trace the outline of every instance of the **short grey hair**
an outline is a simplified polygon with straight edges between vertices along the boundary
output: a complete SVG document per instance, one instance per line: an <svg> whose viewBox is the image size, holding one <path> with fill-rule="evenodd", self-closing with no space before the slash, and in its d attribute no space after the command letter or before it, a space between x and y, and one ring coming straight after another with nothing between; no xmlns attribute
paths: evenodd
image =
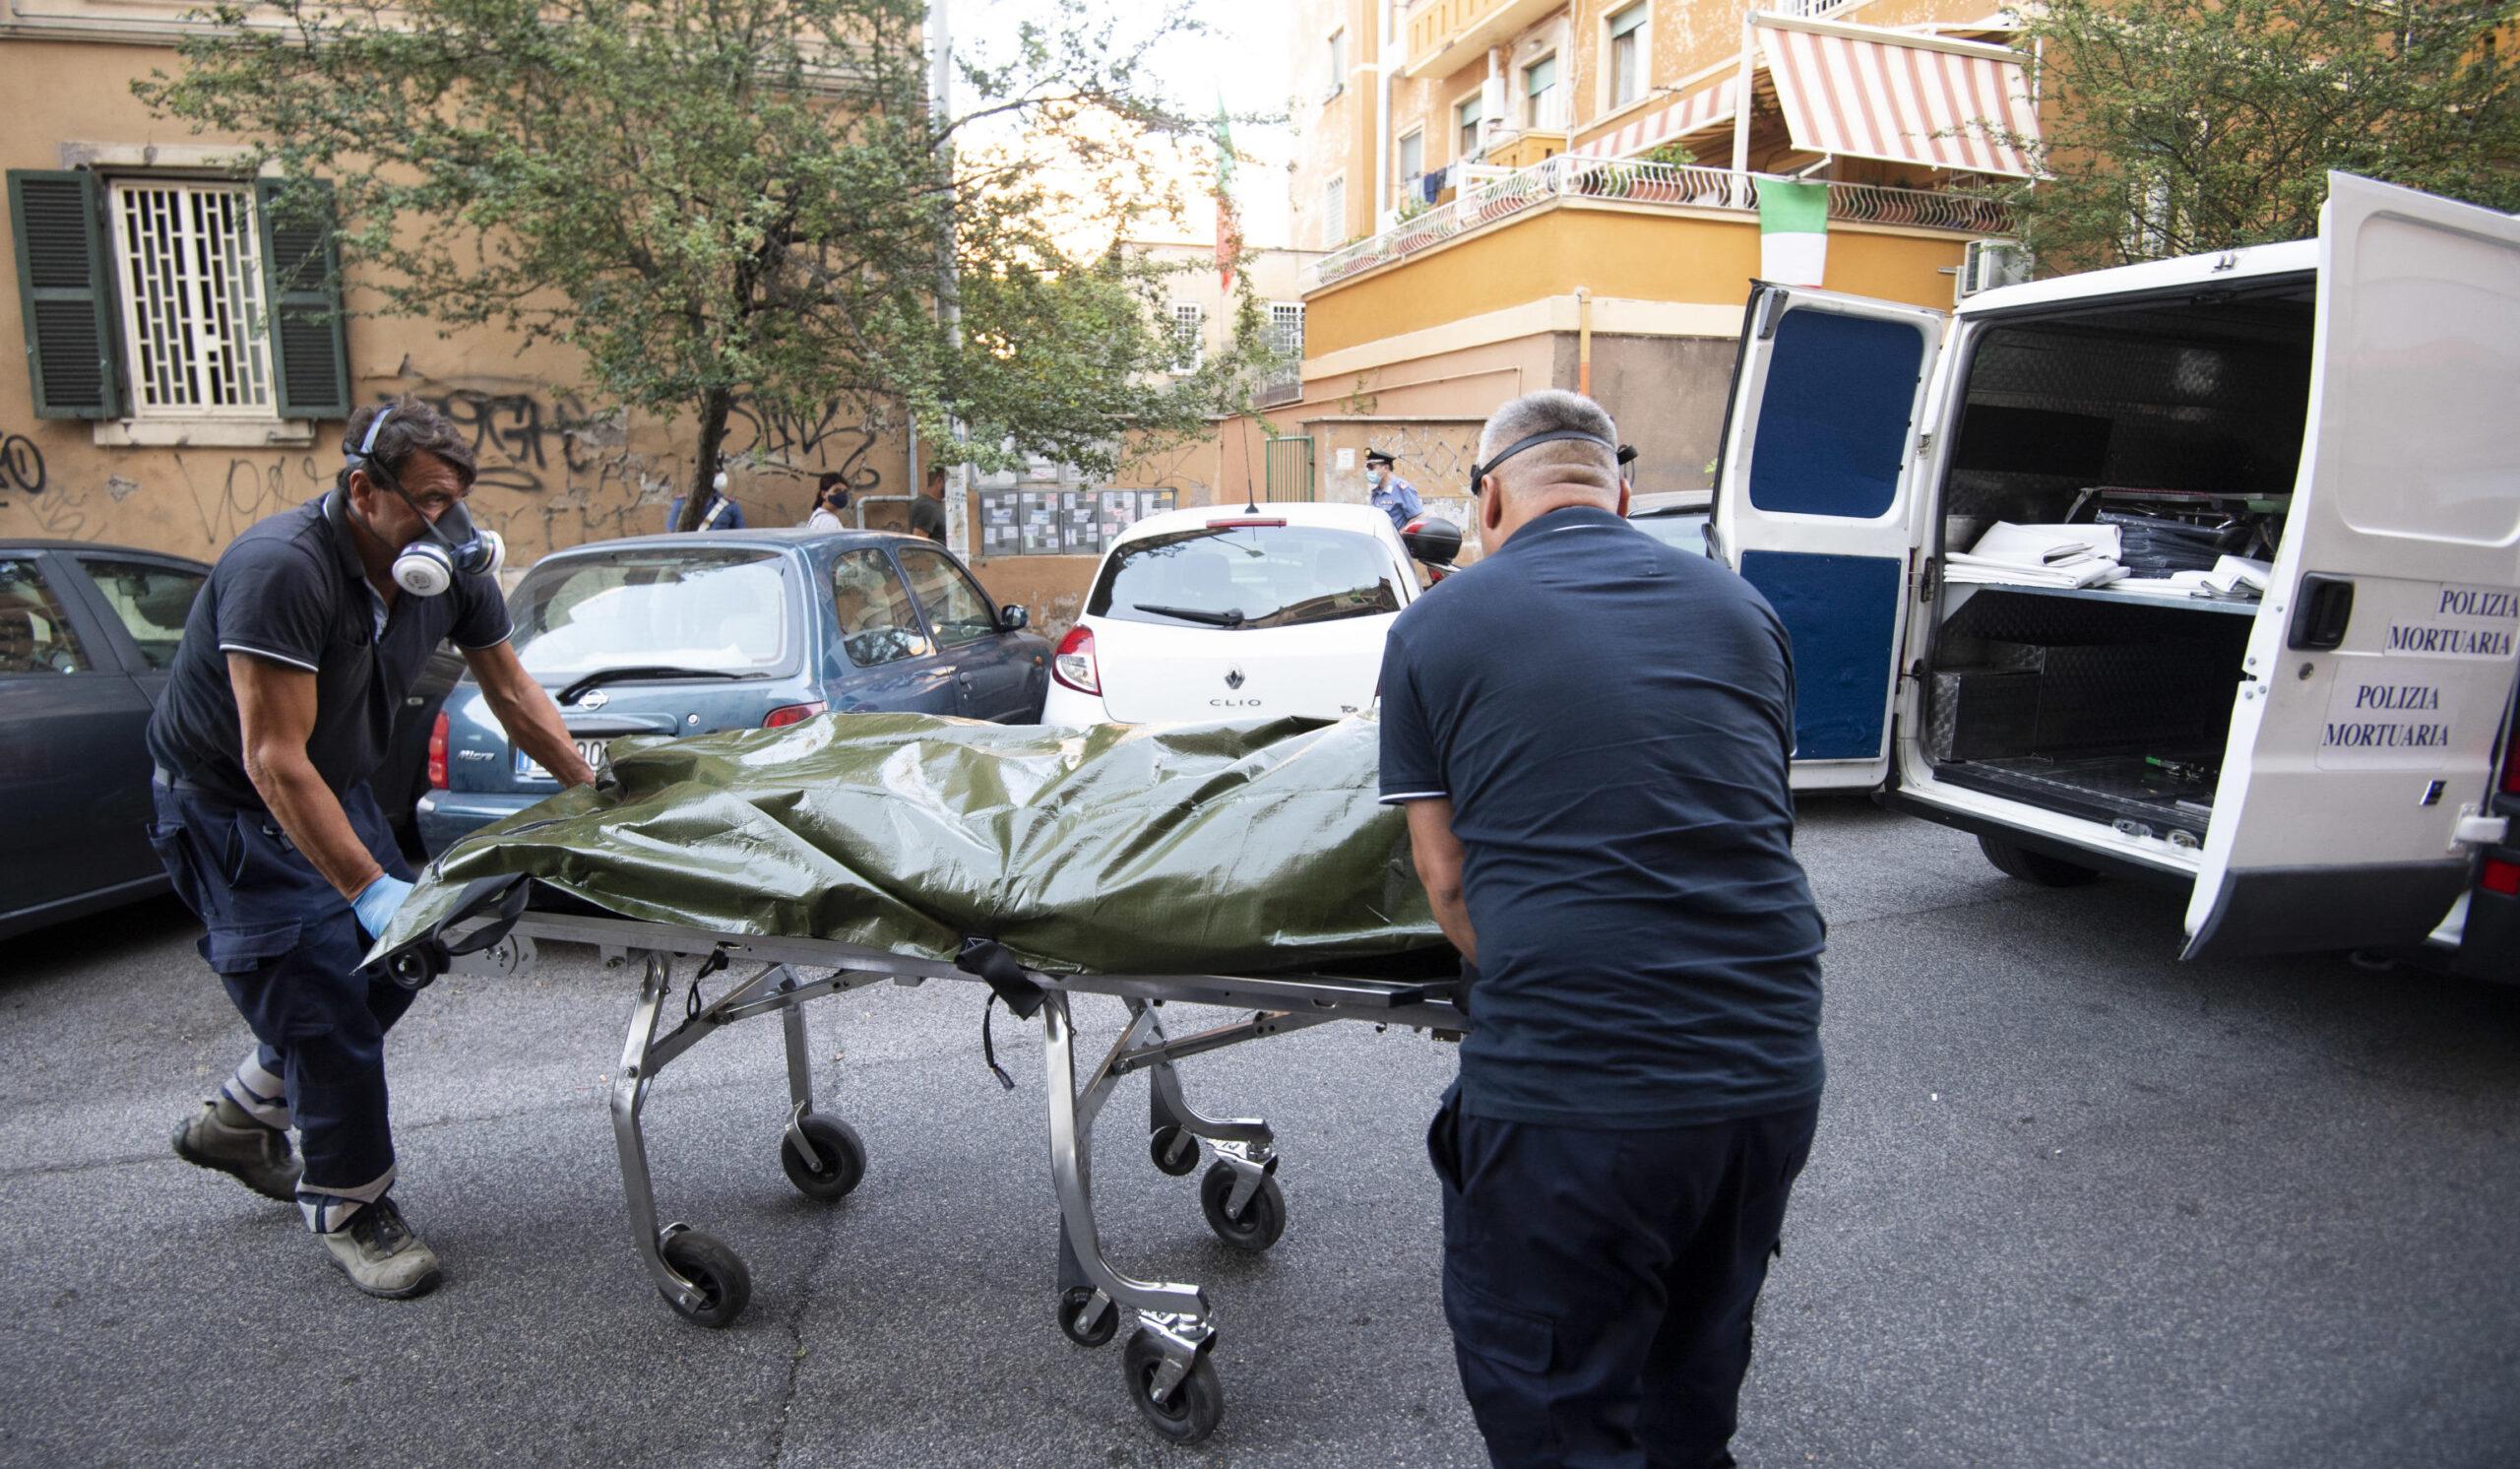
<svg viewBox="0 0 2520 1469"><path fill-rule="evenodd" d="M1511 468L1549 466L1601 468L1616 484L1619 467L1615 463L1616 426L1610 415L1592 398L1561 389L1547 389L1521 396L1501 406L1486 421L1479 439L1478 458L1482 466L1496 454L1523 439L1538 434L1567 430L1589 434L1603 441L1600 447L1564 439L1533 448L1510 462Z"/></svg>

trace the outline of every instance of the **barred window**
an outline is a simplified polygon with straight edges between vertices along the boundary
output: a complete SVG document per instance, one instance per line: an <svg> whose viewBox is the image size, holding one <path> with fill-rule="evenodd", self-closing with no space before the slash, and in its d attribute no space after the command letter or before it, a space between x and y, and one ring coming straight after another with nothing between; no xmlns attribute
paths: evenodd
<svg viewBox="0 0 2520 1469"><path fill-rule="evenodd" d="M277 410L253 192L248 186L148 179L112 182L110 189L112 235L134 415L268 417Z"/></svg>
<svg viewBox="0 0 2520 1469"><path fill-rule="evenodd" d="M1278 355L1291 361L1299 361L1303 355L1304 334L1304 306L1302 302L1272 302L1270 306L1270 322L1273 349Z"/></svg>
<svg viewBox="0 0 2520 1469"><path fill-rule="evenodd" d="M1194 372L1201 366L1204 353L1204 306L1194 303L1175 303L1172 307L1171 328L1175 352L1171 370L1182 373Z"/></svg>

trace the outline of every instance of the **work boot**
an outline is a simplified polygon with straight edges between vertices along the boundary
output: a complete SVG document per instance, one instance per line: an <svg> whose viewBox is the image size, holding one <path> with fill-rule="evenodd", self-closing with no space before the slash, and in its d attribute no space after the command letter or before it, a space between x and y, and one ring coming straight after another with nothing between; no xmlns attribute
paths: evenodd
<svg viewBox="0 0 2520 1469"><path fill-rule="evenodd" d="M230 1174L258 1193L276 1200L293 1203L300 1168L284 1132L261 1125L232 1105L221 1100L204 1103L202 1109L177 1125L172 1138L174 1153L192 1165Z"/></svg>
<svg viewBox="0 0 2520 1469"><path fill-rule="evenodd" d="M437 1255L410 1231L389 1196L363 1206L344 1229L319 1236L331 1257L358 1289L370 1295L390 1299L408 1299L424 1295L440 1284L443 1275Z"/></svg>

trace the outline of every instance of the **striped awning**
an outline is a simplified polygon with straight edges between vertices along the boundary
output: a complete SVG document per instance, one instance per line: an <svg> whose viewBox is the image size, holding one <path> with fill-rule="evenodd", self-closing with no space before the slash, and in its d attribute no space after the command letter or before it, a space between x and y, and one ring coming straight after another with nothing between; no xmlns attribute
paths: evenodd
<svg viewBox="0 0 2520 1469"><path fill-rule="evenodd" d="M1738 79L1737 75L1723 77L1718 83L1663 108L1654 110L1614 131L1570 150L1576 157L1621 159L1632 157L1669 142L1732 120L1736 105Z"/></svg>
<svg viewBox="0 0 2520 1469"><path fill-rule="evenodd" d="M1872 28L1762 15L1755 22L1794 147L1829 156L1872 159L1956 170L2031 178L2036 170L2014 138L2035 139L2040 131L2021 53L1995 46Z"/></svg>

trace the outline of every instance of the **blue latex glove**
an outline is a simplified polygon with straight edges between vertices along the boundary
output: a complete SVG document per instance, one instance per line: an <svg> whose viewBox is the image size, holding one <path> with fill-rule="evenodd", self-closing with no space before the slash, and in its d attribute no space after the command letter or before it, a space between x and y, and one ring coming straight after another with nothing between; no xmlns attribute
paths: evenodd
<svg viewBox="0 0 2520 1469"><path fill-rule="evenodd" d="M389 873L381 873L352 900L353 911L362 927L372 937L381 936L396 914L413 891L413 884L395 877Z"/></svg>

